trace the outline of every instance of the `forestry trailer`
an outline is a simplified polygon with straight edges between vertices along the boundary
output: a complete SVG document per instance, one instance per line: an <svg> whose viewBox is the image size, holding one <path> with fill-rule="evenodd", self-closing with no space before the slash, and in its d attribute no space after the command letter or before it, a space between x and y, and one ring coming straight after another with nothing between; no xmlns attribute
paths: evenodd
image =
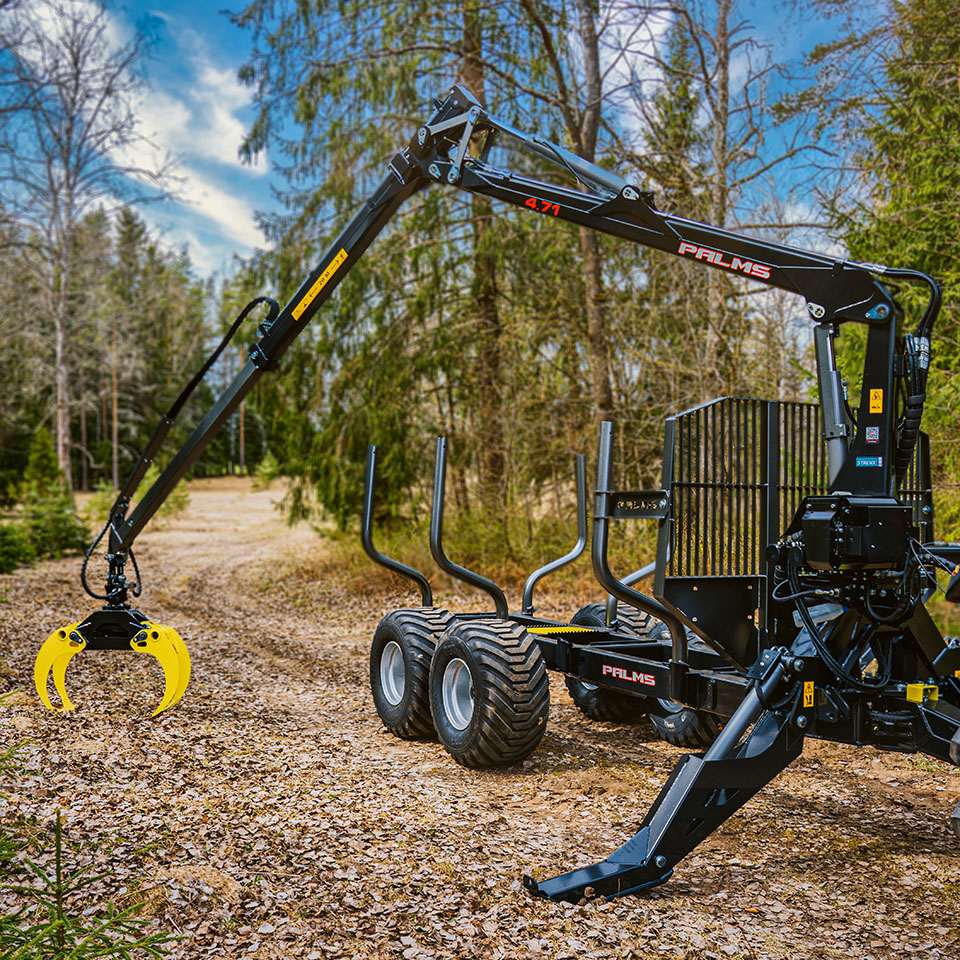
<svg viewBox="0 0 960 960"><path fill-rule="evenodd" d="M375 561L417 582L423 605L387 614L376 630L369 665L374 701L385 727L402 738L437 736L456 761L471 767L495 766L524 759L542 739L548 712L548 668L562 673L574 701L590 718L625 721L648 716L659 736L704 751L682 757L635 835L603 861L546 881L523 880L529 892L558 901L633 893L666 881L677 863L801 753L806 737L928 755L960 766L960 643L943 637L924 606L936 588L936 572L958 568L960 544L935 542L927 437L920 431L930 356L930 336L942 302L939 284L921 271L844 260L743 236L656 210L652 196L619 176L491 116L469 92L458 85L435 104L434 114L390 161L386 176L284 309L265 297L252 302L166 416L119 495L100 539L108 535L106 590L98 596L83 579L106 606L51 635L37 656L37 690L48 707L47 677L51 670L64 709L73 709L63 688L67 662L83 648L149 651L163 663L167 684L157 714L181 698L189 677L189 656L178 634L129 607L139 590L124 575L135 538L248 392L279 358L409 196L436 183L451 186L689 259L803 296L812 323L820 405L724 397L667 419L661 490L621 490L613 482L612 424L601 425L591 544L593 571L609 598L561 624L535 616L533 588L543 576L579 555L587 542L585 470L577 458L578 539L571 552L530 575L519 612L510 612L504 593L494 582L449 560L442 543L446 442L438 439L430 536L431 553L441 570L490 594L494 611L455 615L435 606L427 576L378 552L371 540L376 448L369 451L362 523L363 546ZM247 362L128 517L131 499L186 399L248 313L261 302L270 306ZM609 524L628 518L658 523L657 559L621 580L607 562ZM549 184L491 166L489 150L502 137L575 175L584 190ZM850 407L833 348L845 322L867 329L860 401ZM928 291L927 305L912 332L903 333L904 312L895 298L895 282L919 283ZM960 601L960 576L947 586L947 599ZM652 574L652 596L630 585ZM952 823L960 836L960 803Z"/></svg>

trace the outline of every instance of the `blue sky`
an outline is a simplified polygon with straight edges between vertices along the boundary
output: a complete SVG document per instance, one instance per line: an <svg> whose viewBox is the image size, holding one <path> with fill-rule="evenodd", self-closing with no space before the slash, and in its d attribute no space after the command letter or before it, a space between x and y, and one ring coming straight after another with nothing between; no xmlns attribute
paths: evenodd
<svg viewBox="0 0 960 960"><path fill-rule="evenodd" d="M165 242L175 247L185 244L200 276L230 269L234 255L247 256L264 242L255 222L255 211L274 209L267 158L261 156L255 165L241 164L236 151L253 116L250 91L238 83L236 75L250 45L250 36L233 25L217 3L178 1L161 3L137 0L108 7L120 36L139 26L153 39L143 68L148 82L138 109L142 132L153 146L141 145L144 161L172 158L175 162L177 199L143 206L140 212Z"/></svg>

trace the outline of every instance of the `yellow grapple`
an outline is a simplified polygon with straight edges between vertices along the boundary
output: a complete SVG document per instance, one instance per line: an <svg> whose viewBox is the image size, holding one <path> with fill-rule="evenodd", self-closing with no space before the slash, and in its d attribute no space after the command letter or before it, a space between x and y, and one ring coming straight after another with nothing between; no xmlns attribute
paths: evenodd
<svg viewBox="0 0 960 960"><path fill-rule="evenodd" d="M157 659L164 671L164 692L160 704L153 713L154 717L176 704L183 695L190 680L191 660L185 644L176 630L146 618L136 610L107 609L97 611L85 620L68 625L54 631L42 645L35 661L34 680L39 699L50 709L56 709L48 694L48 678L52 674L55 689L61 701L60 711L66 712L76 709L65 690L65 678L67 667L74 656L84 650L130 650L151 655Z"/></svg>

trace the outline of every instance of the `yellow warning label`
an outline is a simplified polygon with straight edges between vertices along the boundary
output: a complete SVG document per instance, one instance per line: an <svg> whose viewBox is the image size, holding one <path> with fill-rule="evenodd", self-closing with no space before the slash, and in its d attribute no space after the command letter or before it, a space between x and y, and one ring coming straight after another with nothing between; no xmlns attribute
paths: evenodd
<svg viewBox="0 0 960 960"><path fill-rule="evenodd" d="M810 708L814 706L814 701L815 685L813 681L805 681L803 689L803 708Z"/></svg>
<svg viewBox="0 0 960 960"><path fill-rule="evenodd" d="M960 670L955 670L955 676L956 678L960 678Z"/></svg>
<svg viewBox="0 0 960 960"><path fill-rule="evenodd" d="M293 314L294 319L299 320L301 316L310 305L341 266L347 259L346 249L341 249L316 280L305 295L294 309Z"/></svg>
<svg viewBox="0 0 960 960"><path fill-rule="evenodd" d="M869 411L871 414L883 412L883 391L882 387L877 389L870 389L869 400Z"/></svg>

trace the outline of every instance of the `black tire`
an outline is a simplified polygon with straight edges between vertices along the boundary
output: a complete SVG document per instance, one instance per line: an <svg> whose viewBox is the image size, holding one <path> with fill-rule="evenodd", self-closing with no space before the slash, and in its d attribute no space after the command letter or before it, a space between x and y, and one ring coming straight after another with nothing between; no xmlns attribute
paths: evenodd
<svg viewBox="0 0 960 960"><path fill-rule="evenodd" d="M651 702L649 698L631 696L612 689L595 685L579 679L567 676L565 682L569 693L578 709L589 719L601 722L626 723L641 723L646 716ZM571 623L586 626L602 627L606 625L605 605L595 603L583 607L572 618ZM645 616L634 609L621 605L618 614L619 629L623 632L635 632L624 614L627 610L639 619Z"/></svg>
<svg viewBox="0 0 960 960"><path fill-rule="evenodd" d="M537 747L546 730L549 708L549 683L544 661L535 638L520 625L493 618L452 621L437 645L430 670L430 704L435 728L444 747L457 763L470 768L497 767L521 761Z"/></svg>
<svg viewBox="0 0 960 960"><path fill-rule="evenodd" d="M717 717L707 712L698 710L667 700L657 700L650 710L649 717L655 733L661 739L677 747L703 749L709 747L718 736L720 728Z"/></svg>
<svg viewBox="0 0 960 960"><path fill-rule="evenodd" d="M686 706L670 700L656 699L650 707L649 716L651 724L658 738L680 748L697 749L704 749L710 746L719 734L720 727L718 719L715 715ZM653 619L653 625L646 635L661 636L669 642L669 629L660 621ZM688 642L701 642L695 635L688 631Z"/></svg>
<svg viewBox="0 0 960 960"><path fill-rule="evenodd" d="M435 736L429 702L429 671L436 644L450 622L451 616L446 610L429 607L400 609L387 614L379 623L373 639L370 656L370 681L373 698L379 717L388 731L403 739L430 739ZM398 681L399 671L391 672L384 656L391 658L400 657L402 676Z"/></svg>
<svg viewBox="0 0 960 960"><path fill-rule="evenodd" d="M618 602L616 612L618 633L632 633L642 637L651 635L654 631L663 627L662 623L654 617L626 604ZM599 615L605 624L606 609L604 604L593 604L583 608L583 610L589 610L595 607L600 609Z"/></svg>
<svg viewBox="0 0 960 960"><path fill-rule="evenodd" d="M631 720L628 714L630 704L622 705L613 699L633 701L634 717L640 709L648 716L657 737L677 747L699 749L709 747L718 736L720 728L716 716L667 700L648 698L639 699L601 688L596 688L596 693L601 693L603 704L599 708L588 700L583 706L578 699L584 682L567 678L567 687L578 706L590 719L609 720L616 722L638 722L639 718ZM650 615L618 602L617 611L618 631L624 633L634 633L638 636L656 636L669 639L669 631L665 624ZM571 622L595 626L605 626L605 604L591 604L579 610Z"/></svg>

